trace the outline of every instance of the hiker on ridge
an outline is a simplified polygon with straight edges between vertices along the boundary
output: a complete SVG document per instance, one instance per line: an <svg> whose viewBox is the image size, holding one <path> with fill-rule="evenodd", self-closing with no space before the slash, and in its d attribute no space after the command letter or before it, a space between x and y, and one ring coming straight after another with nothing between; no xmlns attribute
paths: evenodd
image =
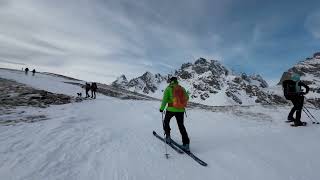
<svg viewBox="0 0 320 180"><path fill-rule="evenodd" d="M91 98L92 98L96 99L96 92L98 88L97 89L97 85L94 81L91 85Z"/></svg>
<svg viewBox="0 0 320 180"><path fill-rule="evenodd" d="M90 84L88 83L86 83L85 86L86 98L90 97L89 92L91 88Z"/></svg>

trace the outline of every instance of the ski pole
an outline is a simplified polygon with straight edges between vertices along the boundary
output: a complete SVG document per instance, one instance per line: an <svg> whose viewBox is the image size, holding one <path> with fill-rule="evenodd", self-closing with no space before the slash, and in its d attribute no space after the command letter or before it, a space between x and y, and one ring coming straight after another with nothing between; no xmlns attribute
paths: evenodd
<svg viewBox="0 0 320 180"><path fill-rule="evenodd" d="M169 157L169 155L167 151L167 143L165 137L164 123L164 117L163 116L164 112L162 112L162 123L164 135L165 145L165 156L167 160Z"/></svg>
<svg viewBox="0 0 320 180"><path fill-rule="evenodd" d="M312 114L308 109L304 107L304 108L314 120L315 122L313 123L320 124L319 122Z"/></svg>
<svg viewBox="0 0 320 180"><path fill-rule="evenodd" d="M305 109L303 109L303 111L308 117L312 122L314 125L315 123L308 113L307 113Z"/></svg>

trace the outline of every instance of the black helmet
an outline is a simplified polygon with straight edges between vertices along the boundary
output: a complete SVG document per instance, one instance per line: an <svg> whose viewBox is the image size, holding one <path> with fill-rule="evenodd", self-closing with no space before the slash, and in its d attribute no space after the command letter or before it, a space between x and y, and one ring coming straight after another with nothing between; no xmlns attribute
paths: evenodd
<svg viewBox="0 0 320 180"><path fill-rule="evenodd" d="M169 83L174 82L178 82L178 81L177 77L172 77L169 79Z"/></svg>

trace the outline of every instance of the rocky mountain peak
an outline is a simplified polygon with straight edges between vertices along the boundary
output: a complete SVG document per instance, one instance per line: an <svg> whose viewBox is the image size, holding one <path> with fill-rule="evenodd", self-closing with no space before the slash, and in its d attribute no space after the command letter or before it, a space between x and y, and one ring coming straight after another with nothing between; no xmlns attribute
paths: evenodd
<svg viewBox="0 0 320 180"><path fill-rule="evenodd" d="M119 76L114 82L113 81L111 85L119 88L125 88L127 86L128 82L128 81L125 75L123 75Z"/></svg>
<svg viewBox="0 0 320 180"><path fill-rule="evenodd" d="M228 69L221 64L221 63L216 60L208 60L204 58L199 58L193 63L188 63L182 64L181 68L175 72L175 76L177 76L181 78L182 79L190 79L196 76L205 74L208 76L219 77L224 75L225 76L229 74L229 73Z"/></svg>
<svg viewBox="0 0 320 180"><path fill-rule="evenodd" d="M210 60L209 62L208 60L204 58L200 58L196 60L194 64L197 65L205 65L210 64Z"/></svg>
<svg viewBox="0 0 320 180"><path fill-rule="evenodd" d="M256 99L268 99L266 94L261 91L261 88L269 87L266 81L259 75L248 75L244 74L240 75L236 75L230 72L226 67L216 60L208 60L204 58L199 58L193 63L185 63L181 65L180 69L176 70L173 74L169 74L165 76L158 74L153 74L149 72L145 72L142 76L133 79L128 82L126 88L132 91L143 93L154 97L161 98L162 92L167 85L166 80L167 82L168 77L174 76L178 77L179 81L188 89L192 101L199 102L203 102L207 101L209 105L216 95L220 97L225 97L225 99L229 99L236 104L241 104L245 103L243 99L252 99L253 102ZM259 96L261 98L255 98Z"/></svg>
<svg viewBox="0 0 320 180"><path fill-rule="evenodd" d="M144 81L146 82L151 81L153 80L154 76L151 72L148 71L144 73L140 78Z"/></svg>

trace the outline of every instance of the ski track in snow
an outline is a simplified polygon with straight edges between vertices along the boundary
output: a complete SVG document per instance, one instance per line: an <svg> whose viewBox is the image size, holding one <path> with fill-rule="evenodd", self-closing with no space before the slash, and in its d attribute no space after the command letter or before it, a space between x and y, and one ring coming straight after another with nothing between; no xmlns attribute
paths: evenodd
<svg viewBox="0 0 320 180"><path fill-rule="evenodd" d="M239 108L234 111L218 112L213 112L197 109L189 110L185 122L191 141L191 150L200 158L208 163L208 167L202 167L186 155L180 155L168 147L170 156L168 160L164 157L164 144L152 136L152 131L162 134L161 115L158 111L160 104L158 102L119 100L98 94L96 100L50 107L46 109L41 109L41 113L45 113L49 120L32 123L21 123L11 126L0 126L0 179L9 180L85 180L89 179L96 180L148 180L152 179L161 180L173 180L177 179L192 180L197 179L244 180L319 180L318 170L320 166L320 144L318 143L320 135L320 126L310 124L308 127L301 127L293 128L284 123L289 109L288 107L266 107L258 106L247 108ZM63 83L62 79L45 75L31 77L20 73L16 73L0 70L0 77L12 79L35 87L67 94L74 94L79 91L78 87ZM172 136L177 142L181 141L175 119L171 120ZM37 108L24 108L24 110L35 114L39 113ZM319 118L320 112L312 110L315 116ZM307 117L303 115L303 119L307 121ZM41 79L35 82L35 78Z"/></svg>

